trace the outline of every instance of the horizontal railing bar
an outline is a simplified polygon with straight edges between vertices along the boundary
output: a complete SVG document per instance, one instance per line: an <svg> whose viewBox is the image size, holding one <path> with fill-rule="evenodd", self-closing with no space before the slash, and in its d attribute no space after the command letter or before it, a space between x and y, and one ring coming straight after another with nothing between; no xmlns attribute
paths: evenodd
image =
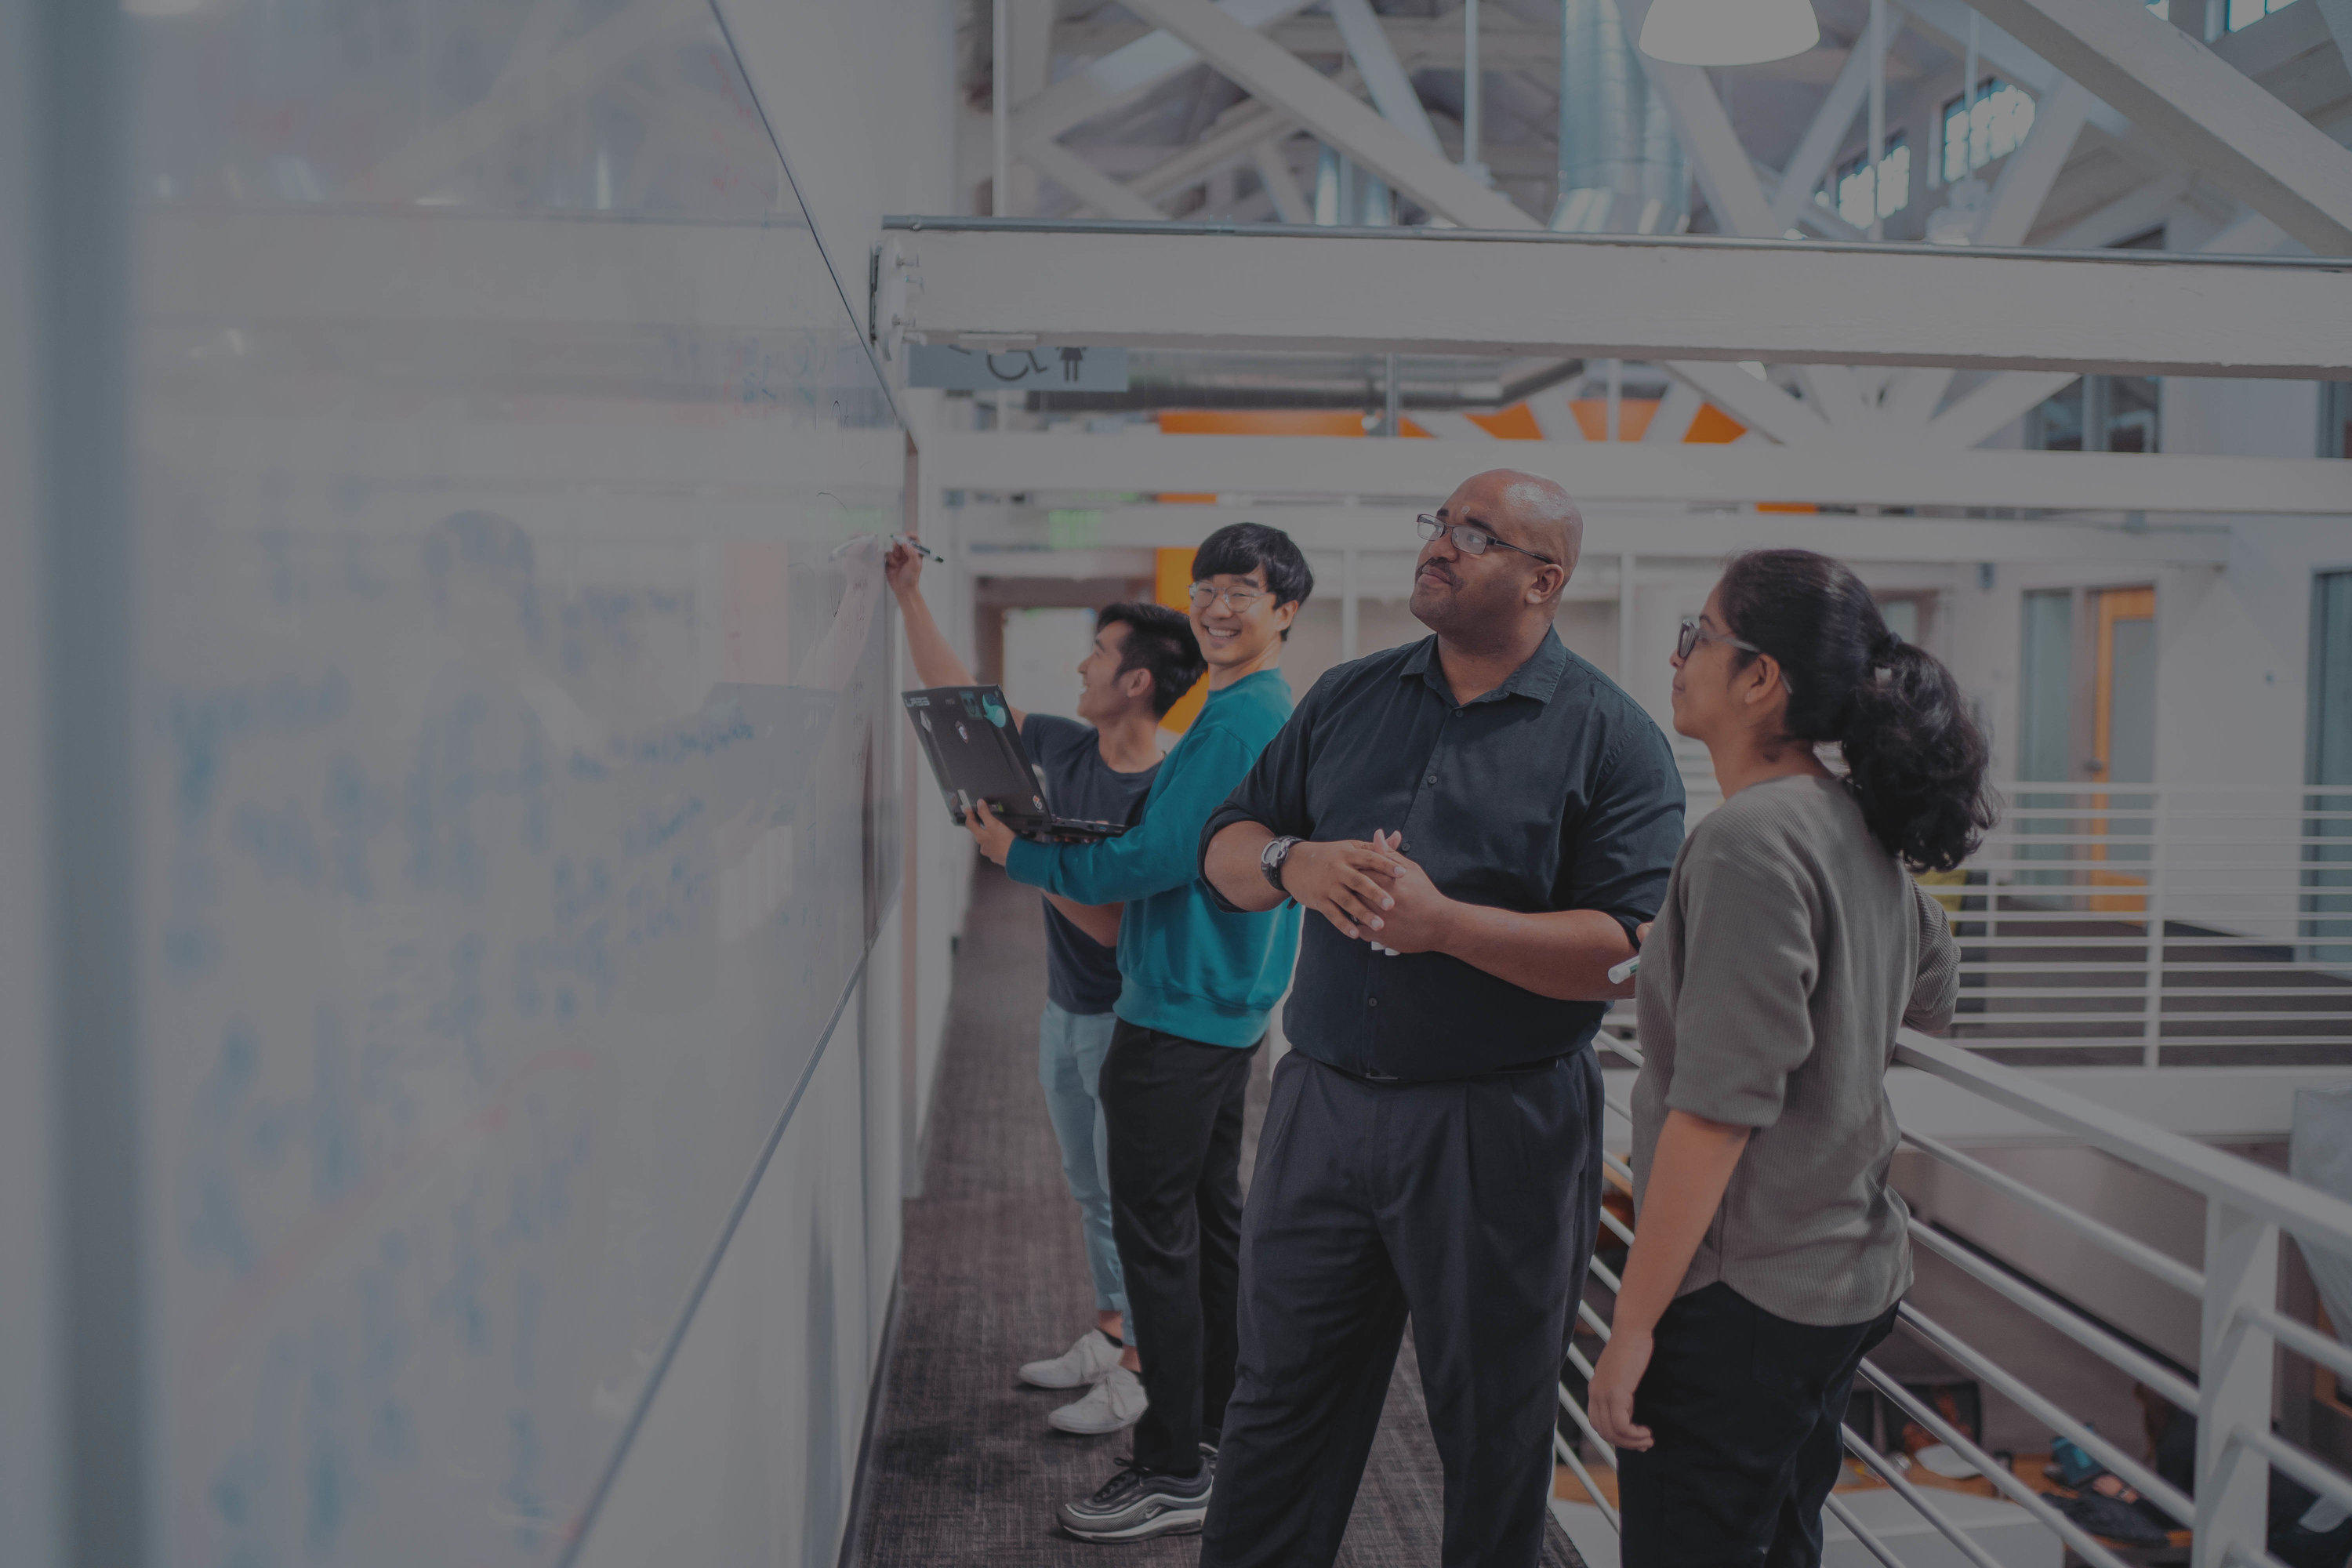
<svg viewBox="0 0 2352 1568"><path fill-rule="evenodd" d="M2137 1013L2116 1009L2042 1012L1985 1012L1956 1015L1956 1021L1987 1021L2011 1025L2112 1022L2149 1016L2144 1008ZM2210 1025L2221 1022L2275 1023L2283 1019L2322 1023L2352 1021L2352 1013L2271 1010L2250 1010L2244 1013L2217 1012L2189 1013L2165 1010L2153 1015L2162 1020L2191 1024Z"/></svg>
<svg viewBox="0 0 2352 1568"><path fill-rule="evenodd" d="M1622 1533L1621 1516L1602 1494L1591 1472L1576 1454L1573 1447L1555 1426L1553 1435L1556 1452L1570 1465L1595 1505L1612 1528ZM1562 1400L1581 1421L1581 1413L1567 1399L1563 1388Z"/></svg>
<svg viewBox="0 0 2352 1568"><path fill-rule="evenodd" d="M2247 1568L2288 1568L2285 1564L2263 1549L2247 1547L2243 1542L2233 1540L2223 1548L2222 1556L2224 1563L2239 1563Z"/></svg>
<svg viewBox="0 0 2352 1568"><path fill-rule="evenodd" d="M1839 1432L1845 1447L1979 1568L2005 1568L1928 1500L1923 1490L1849 1427L1842 1425Z"/></svg>
<svg viewBox="0 0 2352 1568"><path fill-rule="evenodd" d="M2165 986L2152 993L2147 985L2115 987L2074 987L2053 985L1969 988L1961 994L1962 1000L2058 999L2093 999L2105 1000L2144 999L2154 993L2166 1001L2241 1000L2253 998L2291 1000L2307 997L2318 1001L2336 1001L2339 995L2352 995L2352 989L2338 992L2335 988L2242 986L2231 988L2200 988Z"/></svg>
<svg viewBox="0 0 2352 1568"><path fill-rule="evenodd" d="M2352 1349L2308 1326L2267 1308L2249 1306L2241 1308L2238 1315L2272 1335L2274 1340L2303 1355L2329 1367L2342 1377L2352 1380Z"/></svg>
<svg viewBox="0 0 2352 1568"><path fill-rule="evenodd" d="M2232 1428L2231 1441L2249 1447L2269 1459L2272 1464L2345 1509L2352 1510L2352 1480L2265 1430L2258 1430L2241 1424Z"/></svg>
<svg viewBox="0 0 2352 1568"><path fill-rule="evenodd" d="M1908 1226L1911 1237L2042 1321L2186 1408L2197 1408L2199 1396L2193 1384L2048 1295L1914 1219Z"/></svg>
<svg viewBox="0 0 2352 1568"><path fill-rule="evenodd" d="M2123 1561L2051 1506L1976 1445L1866 1359L1860 1365L1863 1375L1909 1415L1969 1460L1981 1475L2059 1536L2080 1555L2101 1568L2126 1568Z"/></svg>
<svg viewBox="0 0 2352 1568"><path fill-rule="evenodd" d="M1622 1283L1618 1276L1599 1261L1597 1257L1588 1258L1588 1268L1612 1295L1622 1292Z"/></svg>
<svg viewBox="0 0 2352 1568"><path fill-rule="evenodd" d="M2134 1164L2262 1219L2275 1222L2293 1234L2332 1250L2352 1252L2352 1205L2244 1160L2096 1104L2082 1096L1987 1059L1977 1053L1906 1029L1897 1034L1896 1060L1918 1068Z"/></svg>
<svg viewBox="0 0 2352 1568"><path fill-rule="evenodd" d="M1847 1505L1832 1492L1824 1498L1824 1509L1885 1568L1909 1568L1874 1533L1865 1527Z"/></svg>
<svg viewBox="0 0 2352 1568"><path fill-rule="evenodd" d="M1906 1303L1900 1309L1903 1321L1932 1347L1985 1381L2054 1431L2073 1440L2186 1527L2195 1520L2195 1504L2189 1497L1988 1357Z"/></svg>
<svg viewBox="0 0 2352 1568"><path fill-rule="evenodd" d="M2053 1219L2114 1253L2149 1274L2193 1296L2201 1297L2206 1283L2203 1274L2111 1226L2074 1210L2022 1182L1933 1138L1906 1131L1905 1140L1937 1158Z"/></svg>
<svg viewBox="0 0 2352 1568"><path fill-rule="evenodd" d="M1958 1043L1979 1049L2023 1050L2057 1050L2100 1047L2137 1041L2168 1048L2198 1048L2275 1047L2343 1045L2347 1042L2333 1036L2178 1036L2167 1033L2152 1043L2135 1034L2084 1036L2068 1038L2014 1038L1987 1034L1972 1035Z"/></svg>

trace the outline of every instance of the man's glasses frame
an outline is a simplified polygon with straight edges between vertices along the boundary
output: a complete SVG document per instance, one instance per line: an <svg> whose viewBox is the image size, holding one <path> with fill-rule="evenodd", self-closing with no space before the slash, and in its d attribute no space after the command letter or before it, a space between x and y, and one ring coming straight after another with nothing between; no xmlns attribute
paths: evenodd
<svg viewBox="0 0 2352 1568"><path fill-rule="evenodd" d="M1559 564L1552 558L1498 538L1486 529L1473 523L1448 523L1431 514L1420 514L1415 521L1421 538L1433 541L1442 536L1449 537L1455 547L1467 555L1482 555L1491 547L1498 546L1528 556L1548 564Z"/></svg>
<svg viewBox="0 0 2352 1568"><path fill-rule="evenodd" d="M1192 584L1189 595L1191 605L1195 611L1205 612L1213 603L1222 602L1229 614L1244 616L1258 602L1269 596L1268 593L1245 584L1217 591L1212 583L1204 580Z"/></svg>

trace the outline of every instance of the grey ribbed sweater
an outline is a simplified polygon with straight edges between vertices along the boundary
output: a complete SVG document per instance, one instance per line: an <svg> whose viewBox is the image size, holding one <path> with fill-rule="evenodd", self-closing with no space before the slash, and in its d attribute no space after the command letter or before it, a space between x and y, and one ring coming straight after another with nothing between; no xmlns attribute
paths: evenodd
<svg viewBox="0 0 2352 1568"><path fill-rule="evenodd" d="M1660 1129L1670 1109L1755 1130L1678 1295L1720 1280L1766 1310L1803 1324L1853 1324L1871 1320L1902 1296L1911 1279L1904 1202L1885 1184L1898 1133L1884 1085L1898 1024L1933 1032L1948 1025L1957 994L1958 956L1942 910L1870 836L1858 805L1839 781L1791 776L1747 787L1699 824L1682 847L1643 952L1636 1001L1643 1063L1633 1093L1635 1201L1641 1204Z"/></svg>

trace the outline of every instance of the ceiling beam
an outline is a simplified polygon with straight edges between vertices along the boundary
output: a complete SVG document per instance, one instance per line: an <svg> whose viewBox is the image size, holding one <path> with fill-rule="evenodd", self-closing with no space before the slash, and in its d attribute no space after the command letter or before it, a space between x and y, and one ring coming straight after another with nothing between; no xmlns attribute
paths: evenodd
<svg viewBox="0 0 2352 1568"><path fill-rule="evenodd" d="M1143 195L1099 170L1080 154L1056 140L1046 137L1020 145L1019 159L1062 187L1087 207L1106 217L1143 221L1161 221L1167 216Z"/></svg>
<svg viewBox="0 0 2352 1568"><path fill-rule="evenodd" d="M2034 51L1989 19L1979 19L1977 28L1980 68L2030 91L2038 100L2054 89L2063 75ZM1972 10L1967 0L1897 0L1919 31L1956 58L1964 58ZM2109 104L2101 101L2092 111L2090 124L2112 137L2128 142L2131 122Z"/></svg>
<svg viewBox="0 0 2352 1568"><path fill-rule="evenodd" d="M1202 62L1200 55L1184 41L1163 31L1150 33L1090 62L1021 106L1013 117L1012 134L1016 148L1042 138L1053 138L1093 118L1135 103L1166 81ZM1261 28L1305 10L1314 0L1218 0L1219 11L1246 28Z"/></svg>
<svg viewBox="0 0 2352 1568"><path fill-rule="evenodd" d="M1785 445L1801 445L1828 437L1831 427L1819 411L1767 380L1757 378L1738 364L1687 360L1675 362L1669 368L1678 379L1759 434Z"/></svg>
<svg viewBox="0 0 2352 1568"><path fill-rule="evenodd" d="M2151 178L2053 232L2037 238L2035 244L2056 249L2101 249L2164 225L2173 206L2188 194L2194 178L2185 171L2175 171Z"/></svg>
<svg viewBox="0 0 2352 1568"><path fill-rule="evenodd" d="M942 342L969 334L1032 333L1045 342L1160 348L1533 354L1559 357L1936 366L2339 379L2352 374L2352 267L2213 260L2130 250L2095 258L1940 247L1629 236L1482 235L1425 228L1369 234L1133 229L894 217L891 227L915 226L922 283L910 326Z"/></svg>
<svg viewBox="0 0 2352 1568"><path fill-rule="evenodd" d="M1580 500L1736 505L1767 502L2147 513L2352 515L2352 464L2337 461L2167 455L1906 449L1883 441L1841 437L1811 447L1680 443L1498 442L1481 456L1559 478ZM1360 496L1421 500L1446 496L1477 462L1457 442L1403 439L939 431L923 452L925 482L947 488L1003 493L1198 491L1209 475L1223 492L1268 497Z"/></svg>
<svg viewBox="0 0 2352 1568"><path fill-rule="evenodd" d="M1126 7L1184 40L1214 68L1260 100L1285 112L1426 208L1465 227L1486 229L1536 228L1538 225L1505 195L1487 187L1289 53L1207 0L1131 0Z"/></svg>
<svg viewBox="0 0 2352 1568"><path fill-rule="evenodd" d="M1328 0L1329 11L1347 46L1348 56L1361 75L1373 103L1384 118L1403 130L1433 154L1444 156L1440 139L1369 0Z"/></svg>
<svg viewBox="0 0 2352 1568"><path fill-rule="evenodd" d="M1992 191L1990 205L1979 221L1975 242L1989 247L2018 247L2064 166L2095 100L2080 84L2064 79L2043 100L2023 142L2009 155ZM1953 374L1949 368L1917 367L1902 373L1888 388L1884 405L1887 417L1895 425L1915 427L1927 424L1936 413Z"/></svg>
<svg viewBox="0 0 2352 1568"><path fill-rule="evenodd" d="M2012 372L1990 378L1964 395L1928 422L1923 434L1928 443L1956 448L1972 447L2079 378L2069 372Z"/></svg>
<svg viewBox="0 0 2352 1568"><path fill-rule="evenodd" d="M2210 564L2224 559L2230 536L2219 529L2129 532L2114 526L1939 518L1916 519L1796 513L1672 515L1655 508L1626 508L1603 502L1588 506L1582 548L1587 563L1630 552L1644 559L1714 563L1738 548L1807 548L1857 563L1938 565L2125 561L2153 564ZM1066 568L1072 574L1104 575L1106 551L1187 545L1230 521L1258 521L1279 527L1305 551L1352 550L1391 559L1393 586L1403 587L1417 547L1409 510L1370 505L1265 504L1254 500L1248 506L1195 503L1109 507L1094 511L1088 531L1097 543L1086 551L1039 551L1050 530L1045 509L970 505L958 534L969 570L981 576L1025 575L1053 568L1058 557L1075 556ZM1447 454L1465 477L1481 463L1512 461L1511 442L1478 449L1453 447ZM1614 575L1613 563L1579 573L1579 580Z"/></svg>
<svg viewBox="0 0 2352 1568"><path fill-rule="evenodd" d="M1281 222L1300 225L1311 225L1314 219L1313 204L1298 184L1284 153L1280 136L1268 136L1255 144L1252 152L1255 168Z"/></svg>
<svg viewBox="0 0 2352 1568"><path fill-rule="evenodd" d="M2173 25L2140 6L2112 0L1973 0L1978 10L2123 113L2152 139L2321 255L2352 255L2352 153Z"/></svg>
<svg viewBox="0 0 2352 1568"><path fill-rule="evenodd" d="M1828 172L1867 95L1870 57L1866 47L1853 48L1802 137L1784 165L1770 211L1771 233L1782 233L1794 224ZM1888 18L1889 47L1901 30L1900 18Z"/></svg>

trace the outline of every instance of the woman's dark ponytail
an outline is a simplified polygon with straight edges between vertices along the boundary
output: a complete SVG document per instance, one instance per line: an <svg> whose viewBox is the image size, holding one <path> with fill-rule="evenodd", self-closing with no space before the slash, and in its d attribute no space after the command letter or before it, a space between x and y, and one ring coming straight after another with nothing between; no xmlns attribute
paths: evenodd
<svg viewBox="0 0 2352 1568"><path fill-rule="evenodd" d="M1728 631L1778 660L1790 693L1787 720L1790 738L1810 742L1839 742L1848 768L1847 782L1874 837L1891 853L1920 870L1953 870L1974 852L1995 820L1997 803L1984 783L1990 748L1967 710L1956 679L1935 657L1891 634L1866 587L1843 563L1803 550L1755 551L1734 558L1722 579L1719 600Z"/></svg>

